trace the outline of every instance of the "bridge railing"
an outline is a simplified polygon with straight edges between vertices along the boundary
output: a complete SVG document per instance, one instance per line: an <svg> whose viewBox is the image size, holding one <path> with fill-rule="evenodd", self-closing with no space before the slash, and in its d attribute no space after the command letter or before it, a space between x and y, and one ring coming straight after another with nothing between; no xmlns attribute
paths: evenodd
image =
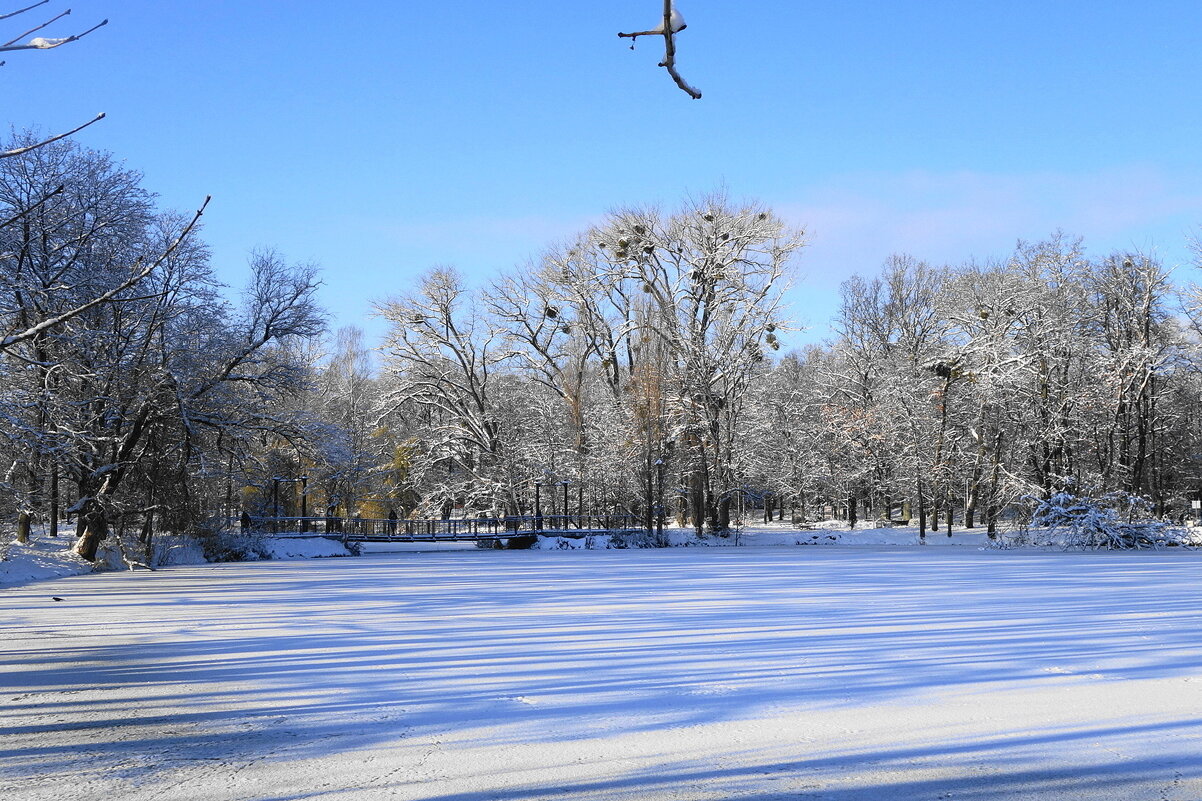
<svg viewBox="0 0 1202 801"><path fill-rule="evenodd" d="M268 534L311 533L328 536L338 535L350 539L362 537L382 538L409 538L461 540L491 539L534 534L557 534L576 536L592 533L636 530L644 528L641 519L631 515L615 514L611 515L536 515L431 519L391 519L348 517L292 517L246 516L243 520L244 528L254 532Z"/></svg>

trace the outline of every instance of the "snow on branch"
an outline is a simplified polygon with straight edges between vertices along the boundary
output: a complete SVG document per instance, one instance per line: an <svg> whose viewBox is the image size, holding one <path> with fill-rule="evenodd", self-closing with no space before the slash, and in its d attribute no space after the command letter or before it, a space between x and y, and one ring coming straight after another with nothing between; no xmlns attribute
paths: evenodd
<svg viewBox="0 0 1202 801"><path fill-rule="evenodd" d="M135 272L123 282L89 301L54 317L42 321L18 333L0 338L0 353L20 343L33 338L39 334L67 322L94 307L114 299L118 295L139 283L167 260L187 238L200 220L211 198L207 196L191 220L169 246L150 264L134 264Z"/></svg>
<svg viewBox="0 0 1202 801"><path fill-rule="evenodd" d="M632 42L631 49L639 36L654 35L663 35L665 42L665 55L659 66L664 67L677 85L681 89L695 99L700 99L702 95L700 91L689 84L678 72L675 65L676 53L675 35L687 27L682 14L675 8L674 0L664 0L663 17L659 25L651 30L627 33L623 32L618 33L619 38L630 38Z"/></svg>
<svg viewBox="0 0 1202 801"><path fill-rule="evenodd" d="M61 184L54 189L44 195L34 203L19 212L13 216L0 222L0 229L5 228L29 215L53 198L63 193L66 187Z"/></svg>
<svg viewBox="0 0 1202 801"><path fill-rule="evenodd" d="M0 52L33 49L42 50L53 49L66 44L77 41L92 32L108 24L107 18L81 33L58 38L35 37L26 42L18 44L25 37L30 35L71 14L69 9L0 45ZM39 3L8 15L2 16L0 20L29 10L42 4Z"/></svg>
<svg viewBox="0 0 1202 801"><path fill-rule="evenodd" d="M15 157L68 137L105 118L106 114L102 112L89 121L73 129L27 146L22 147L0 152L0 159Z"/></svg>
<svg viewBox="0 0 1202 801"><path fill-rule="evenodd" d="M29 29L0 45L0 52L23 50L44 50L53 49L75 41L108 24L107 18L79 34L56 38L35 37L21 43L26 38L72 13L70 8ZM89 121L71 130L25 147L0 152L0 159L14 157L70 136L104 118L105 114L101 113ZM0 21L6 20L46 4L50 0L41 0L22 9L5 14L0 14ZM5 61L0 61L0 66L4 65Z"/></svg>

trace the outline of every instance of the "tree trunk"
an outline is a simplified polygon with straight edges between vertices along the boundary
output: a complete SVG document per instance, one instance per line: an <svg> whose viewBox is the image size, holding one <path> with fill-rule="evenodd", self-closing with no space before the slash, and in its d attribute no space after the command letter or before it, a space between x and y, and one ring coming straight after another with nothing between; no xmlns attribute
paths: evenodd
<svg viewBox="0 0 1202 801"><path fill-rule="evenodd" d="M32 515L29 511L24 510L18 513L16 535L16 541L21 544L28 543L30 536Z"/></svg>
<svg viewBox="0 0 1202 801"><path fill-rule="evenodd" d="M653 491L653 473L650 456L650 452L648 452L646 470L644 515L645 513L644 526L649 536L654 529L653 511L654 507L653 500L654 496ZM566 508L563 514L567 515Z"/></svg>
<svg viewBox="0 0 1202 801"><path fill-rule="evenodd" d="M730 515L732 499L728 497L725 497L715 505L715 510L716 514L714 522L716 532L725 534L730 528Z"/></svg>
<svg viewBox="0 0 1202 801"><path fill-rule="evenodd" d="M154 527L154 511L148 511L143 522L139 538L142 545L145 546L148 554L152 539Z"/></svg>
<svg viewBox="0 0 1202 801"><path fill-rule="evenodd" d="M49 530L49 536L54 537L58 537L58 528L60 508L59 487L59 469L57 463L51 465L50 489Z"/></svg>
<svg viewBox="0 0 1202 801"><path fill-rule="evenodd" d="M925 542L926 532L926 512L924 495L921 474L916 478L916 489L918 509L920 541Z"/></svg>
<svg viewBox="0 0 1202 801"><path fill-rule="evenodd" d="M695 469L691 476L690 498L691 506L691 516L696 536L700 538L703 534L705 521L705 486L704 477L701 471Z"/></svg>
<svg viewBox="0 0 1202 801"><path fill-rule="evenodd" d="M1000 510L997 502L1000 473L1001 446L1003 439L1003 432L999 430L995 437L993 452L993 464L989 487L989 503L987 509L987 531L989 540L997 540L996 528L997 520Z"/></svg>
<svg viewBox="0 0 1202 801"><path fill-rule="evenodd" d="M80 513L80 523L82 532L73 547L76 554L89 561L95 561L99 544L108 534L108 522L103 511L99 509L93 508L85 512Z"/></svg>

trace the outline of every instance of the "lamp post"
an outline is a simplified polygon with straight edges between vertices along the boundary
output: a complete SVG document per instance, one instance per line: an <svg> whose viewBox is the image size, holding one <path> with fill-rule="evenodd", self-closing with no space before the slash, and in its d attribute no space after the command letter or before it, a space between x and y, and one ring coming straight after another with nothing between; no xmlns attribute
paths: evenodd
<svg viewBox="0 0 1202 801"><path fill-rule="evenodd" d="M559 483L561 483L563 491L563 527L564 529L568 528L568 518L569 512L568 503L568 490L570 481L564 480Z"/></svg>
<svg viewBox="0 0 1202 801"><path fill-rule="evenodd" d="M279 530L279 485L280 479L273 476L272 495L273 520L272 529L272 534L278 534Z"/></svg>
<svg viewBox="0 0 1202 801"><path fill-rule="evenodd" d="M303 475L300 480L301 482L301 532L306 534L308 526L307 482L307 475Z"/></svg>

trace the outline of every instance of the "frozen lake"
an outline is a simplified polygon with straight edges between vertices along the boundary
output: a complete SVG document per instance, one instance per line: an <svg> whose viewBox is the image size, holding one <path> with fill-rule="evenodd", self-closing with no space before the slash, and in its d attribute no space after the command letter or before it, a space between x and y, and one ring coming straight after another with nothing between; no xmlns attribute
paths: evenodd
<svg viewBox="0 0 1202 801"><path fill-rule="evenodd" d="M1090 799L1192 801L1202 797L1202 560L1197 552L1067 554L956 549L820 549L794 547L580 552L413 551L351 559L215 565L80 576L0 591L0 700L0 799L163 801L428 799L435 801L782 799Z"/></svg>

